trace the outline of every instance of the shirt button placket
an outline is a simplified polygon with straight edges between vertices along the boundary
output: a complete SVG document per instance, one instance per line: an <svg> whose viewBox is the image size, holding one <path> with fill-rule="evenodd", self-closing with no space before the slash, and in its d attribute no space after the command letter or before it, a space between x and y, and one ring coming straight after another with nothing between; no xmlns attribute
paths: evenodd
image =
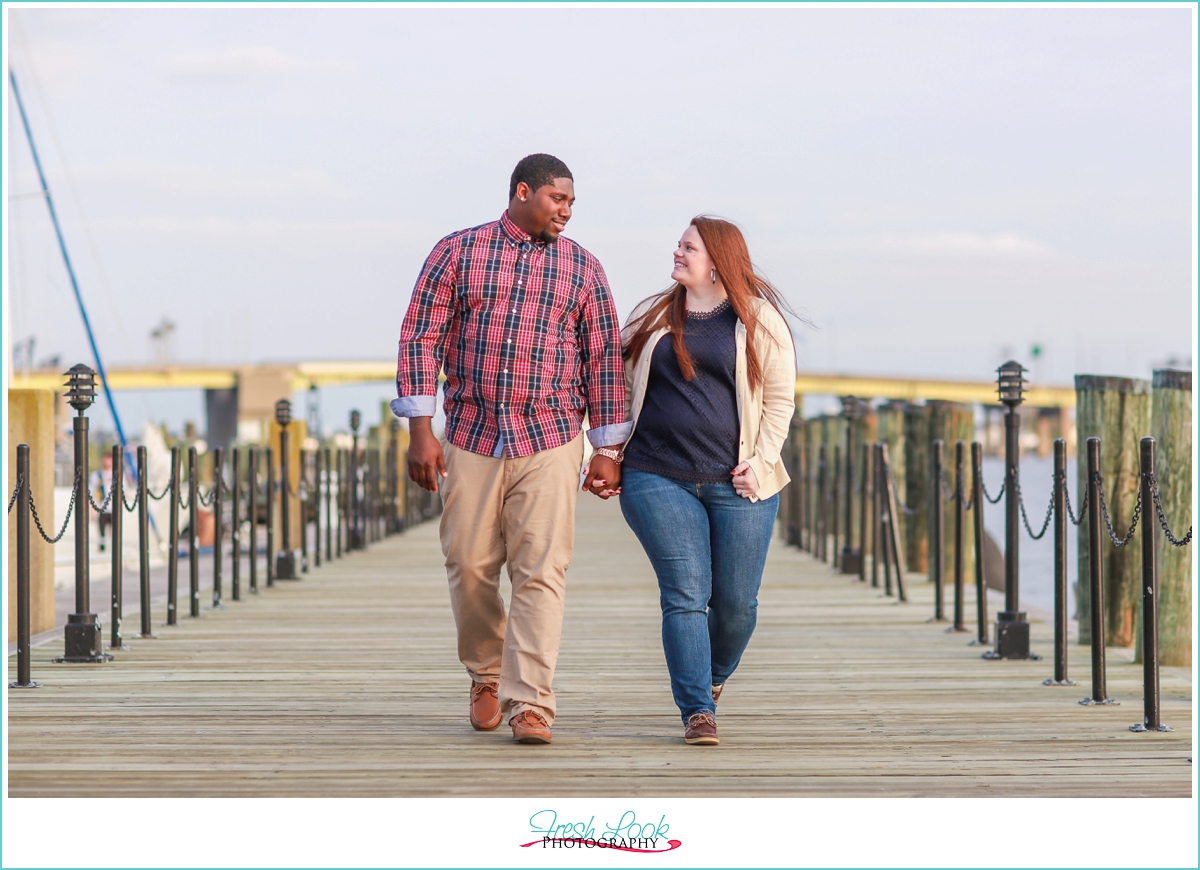
<svg viewBox="0 0 1200 870"><path fill-rule="evenodd" d="M511 381L510 372L515 354L514 340L517 335L519 322L517 317L519 294L523 289L525 276L524 271L528 256L529 242L524 242L519 246L522 252L520 261L514 265L515 284L510 295L511 306L510 317L506 318L505 341L501 348L501 362L497 393L498 424L506 446L511 442L510 431L511 427L507 427L502 419L507 405L511 406Z"/></svg>

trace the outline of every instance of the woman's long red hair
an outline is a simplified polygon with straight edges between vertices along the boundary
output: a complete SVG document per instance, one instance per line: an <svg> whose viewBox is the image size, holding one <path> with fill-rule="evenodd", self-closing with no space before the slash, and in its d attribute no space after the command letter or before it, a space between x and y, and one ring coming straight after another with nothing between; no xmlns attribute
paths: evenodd
<svg viewBox="0 0 1200 870"><path fill-rule="evenodd" d="M731 305L747 332L747 362L749 385L752 391L762 383L762 368L753 342L759 321L751 300L755 297L763 298L782 315L787 306L778 290L754 268L743 234L735 224L718 218L702 215L693 218L690 224L695 227L727 292ZM686 380L690 381L694 375L694 365L683 341L683 328L686 321L686 288L676 282L670 288L650 298L648 307L630 326L633 331L623 350L624 357L636 359L642 352L651 334L665 325L669 331L677 361Z"/></svg>

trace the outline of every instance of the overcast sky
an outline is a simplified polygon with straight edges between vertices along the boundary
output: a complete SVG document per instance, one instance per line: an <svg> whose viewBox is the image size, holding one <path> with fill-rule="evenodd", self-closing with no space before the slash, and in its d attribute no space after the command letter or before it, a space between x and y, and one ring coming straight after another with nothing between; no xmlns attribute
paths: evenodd
<svg viewBox="0 0 1200 870"><path fill-rule="evenodd" d="M716 213L742 225L757 263L816 327L798 334L803 369L986 378L1010 355L1032 366L1031 345L1045 349L1034 376L1065 383L1078 371L1148 376L1152 367L1192 356L1192 11L1160 8L672 8L8 9L7 46L106 362L150 361L150 331L165 316L176 322L175 359L200 362L394 358L400 322L423 258L441 236L500 216L513 164L526 153L548 150L573 168L578 202L567 234L596 254L606 269L620 313L667 284L675 241L694 213ZM36 179L12 95L8 102L7 329L12 342L36 336L35 359L61 353L64 366L90 357Z"/></svg>

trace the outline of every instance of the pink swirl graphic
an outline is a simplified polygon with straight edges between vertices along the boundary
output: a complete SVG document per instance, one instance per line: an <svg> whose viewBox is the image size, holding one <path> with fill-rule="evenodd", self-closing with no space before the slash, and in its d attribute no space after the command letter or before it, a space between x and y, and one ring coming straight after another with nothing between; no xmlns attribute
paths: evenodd
<svg viewBox="0 0 1200 870"><path fill-rule="evenodd" d="M610 844L604 840L577 837L573 838L559 838L541 839L520 845L521 849L542 843L562 843L571 842L583 847L589 840L596 848L639 853L663 853L671 851L681 846L681 840L668 840L668 848L660 849L644 849Z"/></svg>

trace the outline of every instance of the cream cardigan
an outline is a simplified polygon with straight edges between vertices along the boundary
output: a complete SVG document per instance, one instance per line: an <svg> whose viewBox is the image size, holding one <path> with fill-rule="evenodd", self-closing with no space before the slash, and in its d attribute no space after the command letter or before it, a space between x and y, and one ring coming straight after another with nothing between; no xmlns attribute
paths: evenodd
<svg viewBox="0 0 1200 870"><path fill-rule="evenodd" d="M749 387L746 354L747 330L739 318L735 333L737 352L735 371L737 409L740 423L739 462L748 461L759 483L758 491L751 501L766 499L782 490L791 479L780 457L780 452L794 414L796 377L794 347L791 332L784 318L764 299L754 298L759 326L756 331L755 347L763 373L763 382L752 392ZM668 330L664 327L652 333L638 359L625 359L626 391L626 419L633 422L632 437L645 398L653 349ZM632 331L629 325L641 314L640 305L627 322L622 335L623 343L627 344Z"/></svg>

